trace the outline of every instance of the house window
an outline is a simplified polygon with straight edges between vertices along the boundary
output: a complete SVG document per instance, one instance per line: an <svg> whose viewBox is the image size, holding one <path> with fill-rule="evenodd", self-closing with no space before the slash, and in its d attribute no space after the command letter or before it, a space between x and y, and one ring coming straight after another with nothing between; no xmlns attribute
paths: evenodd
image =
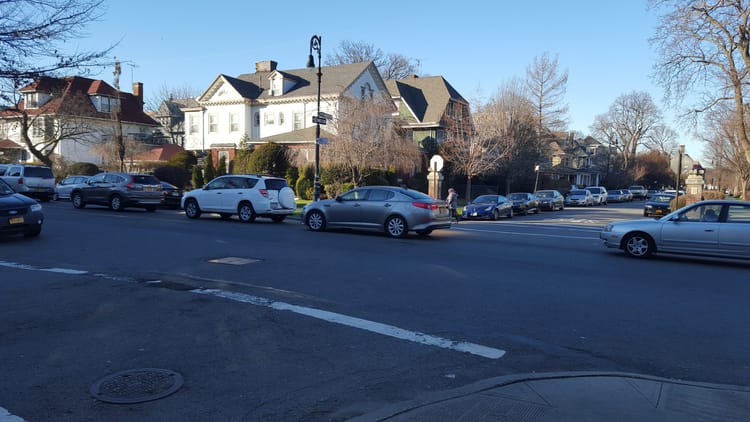
<svg viewBox="0 0 750 422"><path fill-rule="evenodd" d="M265 125L271 125L275 123L274 117L274 113L270 112L265 112L264 115L264 121Z"/></svg>
<svg viewBox="0 0 750 422"><path fill-rule="evenodd" d="M259 112L255 112L254 115L254 124L256 127L260 125L260 114Z"/></svg>
<svg viewBox="0 0 750 422"><path fill-rule="evenodd" d="M196 116L190 114L189 119L189 132L190 134L197 133L198 131L198 125Z"/></svg>
<svg viewBox="0 0 750 422"><path fill-rule="evenodd" d="M361 86L361 99L363 100L368 99L372 100L373 98L373 94L374 90L371 87L369 83L364 84L366 85Z"/></svg>
<svg viewBox="0 0 750 422"><path fill-rule="evenodd" d="M37 120L33 122L32 127L32 136L35 137L43 137L45 134L45 130L44 132L45 127L44 122L40 120Z"/></svg>
<svg viewBox="0 0 750 422"><path fill-rule="evenodd" d="M233 114L230 114L230 132L238 132L239 130L239 114L235 113L231 113Z"/></svg>
<svg viewBox="0 0 750 422"><path fill-rule="evenodd" d="M303 128L303 117L302 113L294 113L293 116L293 128L294 130L298 130Z"/></svg>
<svg viewBox="0 0 750 422"><path fill-rule="evenodd" d="M25 107L28 108L37 108L38 106L38 94L36 93L30 93L25 95Z"/></svg>
<svg viewBox="0 0 750 422"><path fill-rule="evenodd" d="M208 114L208 132L211 133L216 133L218 130L218 126L217 119L216 115L212 114Z"/></svg>
<svg viewBox="0 0 750 422"><path fill-rule="evenodd" d="M284 124L284 114L281 112L280 112L278 117L279 123L280 126Z"/></svg>

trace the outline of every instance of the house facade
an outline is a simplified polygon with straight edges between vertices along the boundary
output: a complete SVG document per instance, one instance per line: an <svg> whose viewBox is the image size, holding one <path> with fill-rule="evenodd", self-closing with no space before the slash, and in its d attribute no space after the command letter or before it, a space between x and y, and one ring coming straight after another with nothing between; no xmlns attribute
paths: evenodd
<svg viewBox="0 0 750 422"><path fill-rule="evenodd" d="M217 160L224 154L227 161L233 160L234 151L243 144L257 145L272 141L287 145L296 152L295 163L300 164L314 162L315 139L313 117L318 113L318 85L317 68L308 68L285 70L278 69L276 61L256 62L256 71L236 77L220 74L196 100L196 105L181 108L184 113L184 146L186 150L218 152ZM333 121L337 118L340 102L344 97L370 99L378 96L387 98L388 92L382 79L372 61L359 63L321 67L320 111L331 115ZM321 126L321 137L335 134L335 124Z"/></svg>
<svg viewBox="0 0 750 422"><path fill-rule="evenodd" d="M4 138L24 147L18 161L23 162L35 160L23 142L23 119L27 119L29 126L28 135L33 144L46 144L51 146L54 160L69 162L90 162L98 165L103 164L109 159L104 152L113 141L116 133L118 114L124 141L135 143L147 143L160 125L143 111L143 83L133 83L133 93L118 91L104 81L75 76L63 78L42 77L19 89L20 100L16 106L0 111L0 131Z"/></svg>
<svg viewBox="0 0 750 422"><path fill-rule="evenodd" d="M540 164L540 174L547 176L551 180L564 182L568 186L572 185L579 186L596 186L600 184L609 164L607 162L609 150L594 138L589 136L578 140L573 133L556 134L548 141L547 156L548 161Z"/></svg>

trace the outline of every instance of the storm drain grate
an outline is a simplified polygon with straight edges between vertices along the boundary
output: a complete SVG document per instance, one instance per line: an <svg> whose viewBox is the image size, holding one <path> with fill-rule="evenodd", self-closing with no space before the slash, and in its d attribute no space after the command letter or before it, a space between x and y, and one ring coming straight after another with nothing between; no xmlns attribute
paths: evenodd
<svg viewBox="0 0 750 422"><path fill-rule="evenodd" d="M211 263L215 263L233 265L244 265L261 261L258 259L249 258L233 257L227 257L223 258L212 259L208 261Z"/></svg>
<svg viewBox="0 0 750 422"><path fill-rule="evenodd" d="M93 397L104 402L120 404L129 404L138 403L160 399L169 395L180 389L183 384L183 377L178 373L170 370L154 368L141 368L122 371L103 378L92 385L89 391Z"/></svg>

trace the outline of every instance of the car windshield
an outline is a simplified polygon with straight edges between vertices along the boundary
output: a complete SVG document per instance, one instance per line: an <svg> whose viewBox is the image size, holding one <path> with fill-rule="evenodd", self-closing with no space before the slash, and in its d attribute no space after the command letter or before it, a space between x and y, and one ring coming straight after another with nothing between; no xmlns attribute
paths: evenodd
<svg viewBox="0 0 750 422"><path fill-rule="evenodd" d="M481 195L473 200L472 203L476 204L485 203L496 203L497 201L498 196L496 195Z"/></svg>
<svg viewBox="0 0 750 422"><path fill-rule="evenodd" d="M513 194L510 194L509 197L512 200L523 200L527 199L527 195L522 193L517 193Z"/></svg>
<svg viewBox="0 0 750 422"><path fill-rule="evenodd" d="M586 191L578 190L573 190L575 191L571 191L571 195L586 195Z"/></svg>
<svg viewBox="0 0 750 422"><path fill-rule="evenodd" d="M150 175L133 175L132 178L133 182L138 184L147 185L159 185L160 181L154 176Z"/></svg>
<svg viewBox="0 0 750 422"><path fill-rule="evenodd" d="M0 179L0 194L5 195L11 194L15 193L15 192L4 180Z"/></svg>
<svg viewBox="0 0 750 422"><path fill-rule="evenodd" d="M53 178L54 178L53 174L51 169L47 167L27 167L25 170L25 176L28 177Z"/></svg>
<svg viewBox="0 0 750 422"><path fill-rule="evenodd" d="M539 198L551 198L554 196L552 192L537 192L536 196Z"/></svg>
<svg viewBox="0 0 750 422"><path fill-rule="evenodd" d="M283 188L288 186L287 181L284 179L265 179L265 181L266 189L273 190L280 190Z"/></svg>
<svg viewBox="0 0 750 422"><path fill-rule="evenodd" d="M589 188L589 191L593 194L597 194L601 193L601 189L599 188Z"/></svg>
<svg viewBox="0 0 750 422"><path fill-rule="evenodd" d="M674 200L674 195L666 195L662 194L660 195L654 195L651 197L651 201L654 202L665 203L669 203L673 198Z"/></svg>
<svg viewBox="0 0 750 422"><path fill-rule="evenodd" d="M428 201L434 201L434 199L430 196L421 192L414 190L408 189L401 192L414 199L430 202Z"/></svg>

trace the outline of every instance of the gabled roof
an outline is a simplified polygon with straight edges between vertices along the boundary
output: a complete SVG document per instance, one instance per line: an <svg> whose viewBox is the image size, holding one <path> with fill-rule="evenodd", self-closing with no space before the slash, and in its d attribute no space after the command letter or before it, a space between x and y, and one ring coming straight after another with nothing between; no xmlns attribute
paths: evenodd
<svg viewBox="0 0 750 422"><path fill-rule="evenodd" d="M181 108L189 108L198 107L199 103L195 99L191 98L179 99L175 99L171 98L171 99L163 101L161 105L159 110L160 114L167 114L173 116L181 116L183 113Z"/></svg>
<svg viewBox="0 0 750 422"><path fill-rule="evenodd" d="M2 139L1 141L0 139L0 149L24 149L24 147L10 140L6 139Z"/></svg>
<svg viewBox="0 0 750 422"><path fill-rule="evenodd" d="M161 146L153 148L150 150L136 155L134 159L138 161L167 161L173 156L179 152L184 151L184 148L178 145L174 144L166 144Z"/></svg>
<svg viewBox="0 0 750 422"><path fill-rule="evenodd" d="M48 115L65 114L86 117L105 119L112 119L111 113L97 111L94 105L88 98L92 95L103 95L113 97L117 97L117 91L104 81L75 76L62 78L41 77L18 91L22 93L35 92L42 92L53 95L50 100L38 108L26 108L23 99L18 104L18 109L26 111L29 115ZM123 122L143 124L153 126L159 126L158 122L145 113L139 98L130 93L120 91L119 96L121 103L121 110L120 117ZM0 117L11 117L17 115L17 111L9 109L0 113Z"/></svg>
<svg viewBox="0 0 750 422"><path fill-rule="evenodd" d="M469 104L442 76L426 77L412 77L396 81L390 80L385 83L391 96L395 98L401 98L403 103L407 105L419 123L431 123L438 124L443 117L450 101Z"/></svg>
<svg viewBox="0 0 750 422"><path fill-rule="evenodd" d="M227 83L245 99L254 100L279 100L297 97L317 97L317 67L280 71L276 70L242 74L235 78L224 74L220 74L198 100L203 102L217 90L221 83ZM321 67L321 96L340 96L365 72L378 72L373 63L368 61L358 63ZM282 95L270 95L270 81L269 76L273 73L281 73L285 78L295 80L295 84L290 90ZM384 90L385 86L378 87Z"/></svg>

